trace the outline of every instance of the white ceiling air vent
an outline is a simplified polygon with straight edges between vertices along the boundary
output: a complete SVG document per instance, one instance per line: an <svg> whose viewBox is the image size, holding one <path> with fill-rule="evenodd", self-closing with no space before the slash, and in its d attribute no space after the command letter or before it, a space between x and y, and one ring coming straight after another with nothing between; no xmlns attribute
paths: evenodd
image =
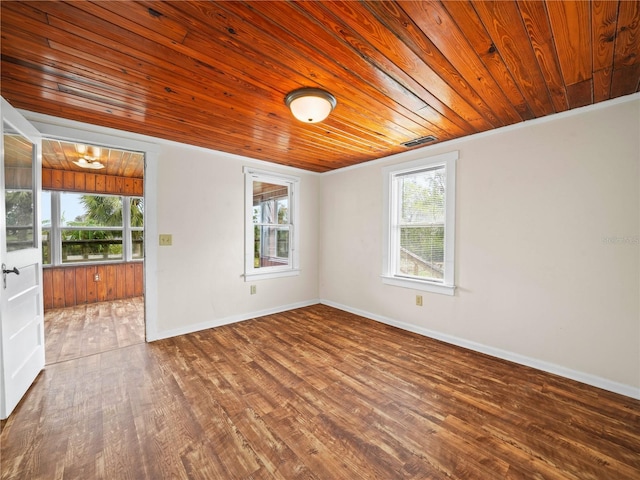
<svg viewBox="0 0 640 480"><path fill-rule="evenodd" d="M417 146L422 145L436 141L437 139L435 136L431 135L423 137L422 137L402 143L403 147L409 148Z"/></svg>

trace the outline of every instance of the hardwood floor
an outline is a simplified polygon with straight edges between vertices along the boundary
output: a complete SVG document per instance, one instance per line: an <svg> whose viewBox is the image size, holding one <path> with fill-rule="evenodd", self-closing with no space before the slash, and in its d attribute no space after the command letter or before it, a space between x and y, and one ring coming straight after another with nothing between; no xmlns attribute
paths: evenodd
<svg viewBox="0 0 640 480"><path fill-rule="evenodd" d="M138 344L47 366L0 435L2 478L147 479L444 479L640 479L640 401L628 398L422 337L322 305L318 305L149 344Z"/></svg>
<svg viewBox="0 0 640 480"><path fill-rule="evenodd" d="M48 310L45 314L45 350L46 364L56 363L145 342L144 317L144 303L143 296L119 300L81 305L72 307Z"/></svg>

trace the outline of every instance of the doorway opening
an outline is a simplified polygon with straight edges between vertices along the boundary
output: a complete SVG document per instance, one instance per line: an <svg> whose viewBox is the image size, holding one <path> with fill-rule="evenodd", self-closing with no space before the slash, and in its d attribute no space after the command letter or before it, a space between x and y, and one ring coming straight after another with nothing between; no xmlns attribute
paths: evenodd
<svg viewBox="0 0 640 480"><path fill-rule="evenodd" d="M41 213L43 276L43 299L45 318L45 363L50 364L145 342L144 293L144 184L145 154L141 152L50 138L42 138L42 182Z"/></svg>

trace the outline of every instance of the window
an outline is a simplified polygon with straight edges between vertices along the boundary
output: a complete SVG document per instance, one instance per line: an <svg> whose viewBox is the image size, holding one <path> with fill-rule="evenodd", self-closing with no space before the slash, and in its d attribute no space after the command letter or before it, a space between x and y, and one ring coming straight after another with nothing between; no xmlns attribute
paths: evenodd
<svg viewBox="0 0 640 480"><path fill-rule="evenodd" d="M35 152L34 145L26 138L21 135L7 122L3 122L3 136L5 156L4 169L5 192L4 190L6 250L9 252L38 247L34 227L36 219L34 206L35 194L33 171Z"/></svg>
<svg viewBox="0 0 640 480"><path fill-rule="evenodd" d="M140 197L129 197L129 220L131 240L130 242L131 250L130 258L133 260L144 259L144 198Z"/></svg>
<svg viewBox="0 0 640 480"><path fill-rule="evenodd" d="M144 213L144 203L142 198L110 195L100 195L76 193L44 191L42 195L42 210L43 264L48 265L105 262L118 262L143 259Z"/></svg>
<svg viewBox="0 0 640 480"><path fill-rule="evenodd" d="M458 157L458 152L451 152L422 160L390 166L383 169L384 183L384 202L385 208L384 221L383 282L392 285L452 295L454 291L454 237L455 215L455 162Z"/></svg>
<svg viewBox="0 0 640 480"><path fill-rule="evenodd" d="M51 243L52 233L51 229L52 225L51 217L52 213L52 209L51 202L52 192L48 191L42 191L41 198L41 215L42 245L43 265L52 265L51 252Z"/></svg>
<svg viewBox="0 0 640 480"><path fill-rule="evenodd" d="M292 275L298 274L298 236L295 230L297 226L298 178L245 168L246 219L245 236L245 281Z"/></svg>
<svg viewBox="0 0 640 480"><path fill-rule="evenodd" d="M30 248L34 248L35 243L34 230L33 192L30 190L26 190L14 188L7 188L5 192L5 200L7 247L8 252Z"/></svg>

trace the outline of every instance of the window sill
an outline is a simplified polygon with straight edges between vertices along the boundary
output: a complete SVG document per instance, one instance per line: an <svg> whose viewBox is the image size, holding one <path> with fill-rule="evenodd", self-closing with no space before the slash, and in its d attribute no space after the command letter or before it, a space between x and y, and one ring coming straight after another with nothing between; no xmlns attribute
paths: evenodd
<svg viewBox="0 0 640 480"><path fill-rule="evenodd" d="M100 261L74 262L69 263L53 264L43 264L43 269L52 268L59 268L83 266L87 267L91 267L105 265L116 265L136 263L143 263L145 259L141 259L123 260Z"/></svg>
<svg viewBox="0 0 640 480"><path fill-rule="evenodd" d="M455 292L455 286L436 283L421 280L417 280L406 278L387 276L384 275L381 277L384 284L391 285L399 287L412 289L453 296Z"/></svg>
<svg viewBox="0 0 640 480"><path fill-rule="evenodd" d="M262 273L244 273L245 282L249 282L263 280L278 278L283 277L296 276L300 274L300 269L290 269L282 271L274 271Z"/></svg>

